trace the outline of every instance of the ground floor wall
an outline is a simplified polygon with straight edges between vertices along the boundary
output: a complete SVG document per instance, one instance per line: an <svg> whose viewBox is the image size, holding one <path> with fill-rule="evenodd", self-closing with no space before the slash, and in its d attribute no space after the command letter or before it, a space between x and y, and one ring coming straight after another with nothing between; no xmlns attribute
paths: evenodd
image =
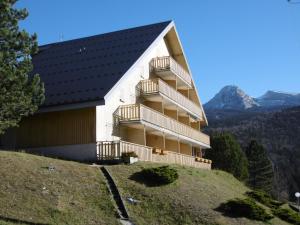
<svg viewBox="0 0 300 225"><path fill-rule="evenodd" d="M167 139L165 140L166 146L166 150L171 151L178 152L179 154L180 148L179 150L180 145L179 147L179 142L177 140L173 140Z"/></svg>
<svg viewBox="0 0 300 225"><path fill-rule="evenodd" d="M54 157L70 160L85 162L95 162L97 159L96 149L96 145L95 143L91 143L89 144L68 145L60 146L43 147L31 148L26 148L26 152L28 152L40 155Z"/></svg>
<svg viewBox="0 0 300 225"><path fill-rule="evenodd" d="M159 136L150 134L146 134L146 145L152 147L161 149L165 149L165 145L164 141L163 136Z"/></svg>
<svg viewBox="0 0 300 225"><path fill-rule="evenodd" d="M96 118L95 107L90 108L85 108L79 109L44 113L40 113L23 119L18 128L10 129L6 132L6 134L0 137L0 148L4 149L23 150L42 155L80 161L96 161Z"/></svg>
<svg viewBox="0 0 300 225"><path fill-rule="evenodd" d="M134 128L126 127L121 127L120 130L120 135L122 138L122 140L129 142L138 144L142 145L146 145L146 137L144 131L144 130Z"/></svg>
<svg viewBox="0 0 300 225"><path fill-rule="evenodd" d="M188 144L182 143L180 143L180 153L188 155L192 155L192 146Z"/></svg>
<svg viewBox="0 0 300 225"><path fill-rule="evenodd" d="M2 141L2 145L12 148L29 148L44 147L68 145L79 145L92 143L96 143L96 128L95 107L89 108L43 113L40 113L23 119L17 128L9 130L1 139Z"/></svg>

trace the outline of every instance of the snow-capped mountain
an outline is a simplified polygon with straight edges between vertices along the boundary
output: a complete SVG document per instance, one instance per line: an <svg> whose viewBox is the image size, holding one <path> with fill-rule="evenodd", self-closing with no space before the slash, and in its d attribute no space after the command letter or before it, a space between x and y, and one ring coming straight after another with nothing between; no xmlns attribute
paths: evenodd
<svg viewBox="0 0 300 225"><path fill-rule="evenodd" d="M259 104L251 97L238 87L233 85L230 85L223 87L211 100L204 105L205 109L209 110L212 109L226 109L243 110L259 106Z"/></svg>
<svg viewBox="0 0 300 225"><path fill-rule="evenodd" d="M277 91L267 91L264 95L260 97L255 99L259 104L262 107L270 108L271 107L287 107L296 106L300 105L300 94L294 93L288 93Z"/></svg>
<svg viewBox="0 0 300 225"><path fill-rule="evenodd" d="M260 97L254 98L248 95L242 90L238 87L233 85L229 85L222 88L211 100L204 104L204 108L209 111L214 110L244 110L253 109L251 110L260 109L264 109L268 110L274 108L284 108L296 106L300 106L300 93L288 93L277 91L268 91Z"/></svg>

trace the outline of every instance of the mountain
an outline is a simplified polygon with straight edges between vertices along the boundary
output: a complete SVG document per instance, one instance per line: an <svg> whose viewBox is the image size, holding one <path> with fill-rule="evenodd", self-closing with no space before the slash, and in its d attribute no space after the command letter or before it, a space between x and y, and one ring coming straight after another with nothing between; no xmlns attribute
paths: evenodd
<svg viewBox="0 0 300 225"><path fill-rule="evenodd" d="M204 104L205 111L209 122L209 127L204 131L210 134L217 132L228 132L233 134L238 140L244 149L251 139L255 139L264 145L272 162L276 176L274 186L274 192L280 197L286 199L293 196L294 192L300 189L300 171L299 167L300 163L300 94L287 93L276 91L268 91L260 97L256 98L251 97L242 90L236 86L225 86L208 103Z"/></svg>
<svg viewBox="0 0 300 225"><path fill-rule="evenodd" d="M207 102L204 106L209 123L215 122L223 124L227 123L226 119L231 118L237 120L246 118L250 118L261 112L268 112L296 106L300 106L300 94L288 93L276 91L268 91L260 97L254 98L250 96L238 87L233 85L229 85L222 88L211 100Z"/></svg>
<svg viewBox="0 0 300 225"><path fill-rule="evenodd" d="M219 109L217 110L223 109L232 110L230 109L239 110L244 110L255 107L259 106L259 104L251 97L238 87L233 85L230 85L223 87L209 102L204 105L205 109L209 110L214 109Z"/></svg>
<svg viewBox="0 0 300 225"><path fill-rule="evenodd" d="M209 121L209 127L205 129L207 133L211 134L215 132L228 132L234 135L240 143L243 149L244 149L251 139L255 139L264 145L273 164L275 174L274 193L278 196L285 199L293 198L295 192L300 190L300 136L300 107L295 107L293 108L283 109L275 112L269 111L261 111L245 113L241 112L235 116L224 118L220 120L213 120Z"/></svg>
<svg viewBox="0 0 300 225"><path fill-rule="evenodd" d="M264 95L254 100L261 106L266 108L279 107L288 107L300 105L300 94L289 93L274 91L267 91Z"/></svg>
<svg viewBox="0 0 300 225"><path fill-rule="evenodd" d="M300 93L288 93L276 91L268 91L260 97L256 98L251 97L238 87L233 85L229 85L222 88L211 100L204 104L204 108L207 110L225 110L246 111L244 110L257 111L266 110L291 107L300 105Z"/></svg>

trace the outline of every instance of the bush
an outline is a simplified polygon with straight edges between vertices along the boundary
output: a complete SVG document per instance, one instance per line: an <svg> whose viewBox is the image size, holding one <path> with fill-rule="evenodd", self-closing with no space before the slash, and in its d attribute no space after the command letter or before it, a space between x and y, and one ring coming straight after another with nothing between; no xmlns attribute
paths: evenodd
<svg viewBox="0 0 300 225"><path fill-rule="evenodd" d="M299 209L298 206L290 204L289 203L289 208L298 213L299 213Z"/></svg>
<svg viewBox="0 0 300 225"><path fill-rule="evenodd" d="M261 221L265 222L273 218L273 216L265 211L265 209L258 205L257 205L255 201L249 198L245 199L240 199L236 199L230 200L227 202L220 205L217 210L223 212L225 216L238 217L245 217L249 219Z"/></svg>
<svg viewBox="0 0 300 225"><path fill-rule="evenodd" d="M176 180L178 179L178 175L177 170L168 166L160 166L162 167L148 168L142 170L143 177L152 183L152 184L159 185L168 184L172 183Z"/></svg>
<svg viewBox="0 0 300 225"><path fill-rule="evenodd" d="M271 208L277 208L284 204L285 203L281 202L275 200L268 194L262 191L253 191L249 192L246 192L247 195L251 198L252 198L257 201Z"/></svg>
<svg viewBox="0 0 300 225"><path fill-rule="evenodd" d="M295 225L300 225L300 216L299 214L295 212L290 209L276 208L278 209L273 209L272 211L274 215L285 221Z"/></svg>
<svg viewBox="0 0 300 225"><path fill-rule="evenodd" d="M130 152L123 152L121 157L123 158L128 157L136 157L137 158L138 157L136 153L132 151Z"/></svg>

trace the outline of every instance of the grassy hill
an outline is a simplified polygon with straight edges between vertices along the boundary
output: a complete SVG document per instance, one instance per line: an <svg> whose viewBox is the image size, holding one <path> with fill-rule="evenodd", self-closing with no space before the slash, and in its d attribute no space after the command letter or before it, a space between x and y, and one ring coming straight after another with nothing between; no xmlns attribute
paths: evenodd
<svg viewBox="0 0 300 225"><path fill-rule="evenodd" d="M148 187L141 183L137 182L132 179L132 175L142 170L143 168L152 167L154 163L139 163L131 166L117 165L107 167L114 178L118 186L123 197L132 197L141 202L134 204L126 203L130 215L134 223L139 225L156 224L203 224L212 225L217 224L221 225L226 224L235 225L248 225L265 224L243 218L229 218L214 210L222 203L230 199L240 197L244 197L244 193L250 190L231 175L222 171L212 171L196 169L188 167L174 166L179 171L179 180L170 185L158 187ZM276 218L270 221L270 224L288 224Z"/></svg>
<svg viewBox="0 0 300 225"><path fill-rule="evenodd" d="M68 224L72 225L79 224L118 224L116 217L116 212L112 203L103 177L99 170L83 164L67 161L59 160L22 153L17 153L0 151L0 225L7 224L30 224ZM48 166L56 168L52 171L48 170Z"/></svg>
<svg viewBox="0 0 300 225"><path fill-rule="evenodd" d="M97 168L84 164L54 159L22 153L0 151L0 225L7 224L11 225L20 224L24 225L39 224L105 224L109 225L119 223L111 198L105 184L105 179ZM248 189L231 175L220 171L210 171L178 166L179 178L174 184L158 187L149 187L132 179L133 175L145 167L159 166L158 164L148 163L139 163L131 166L123 165L113 165L107 167L117 184L124 199L131 197L140 201L136 204L125 202L131 218L135 224L141 225L145 224L212 224L230 224L257 225L262 223L242 218L229 218L214 210L223 202L236 197L242 197ZM287 224L277 218L270 221L270 224ZM49 166L55 168L53 171L49 170Z"/></svg>

